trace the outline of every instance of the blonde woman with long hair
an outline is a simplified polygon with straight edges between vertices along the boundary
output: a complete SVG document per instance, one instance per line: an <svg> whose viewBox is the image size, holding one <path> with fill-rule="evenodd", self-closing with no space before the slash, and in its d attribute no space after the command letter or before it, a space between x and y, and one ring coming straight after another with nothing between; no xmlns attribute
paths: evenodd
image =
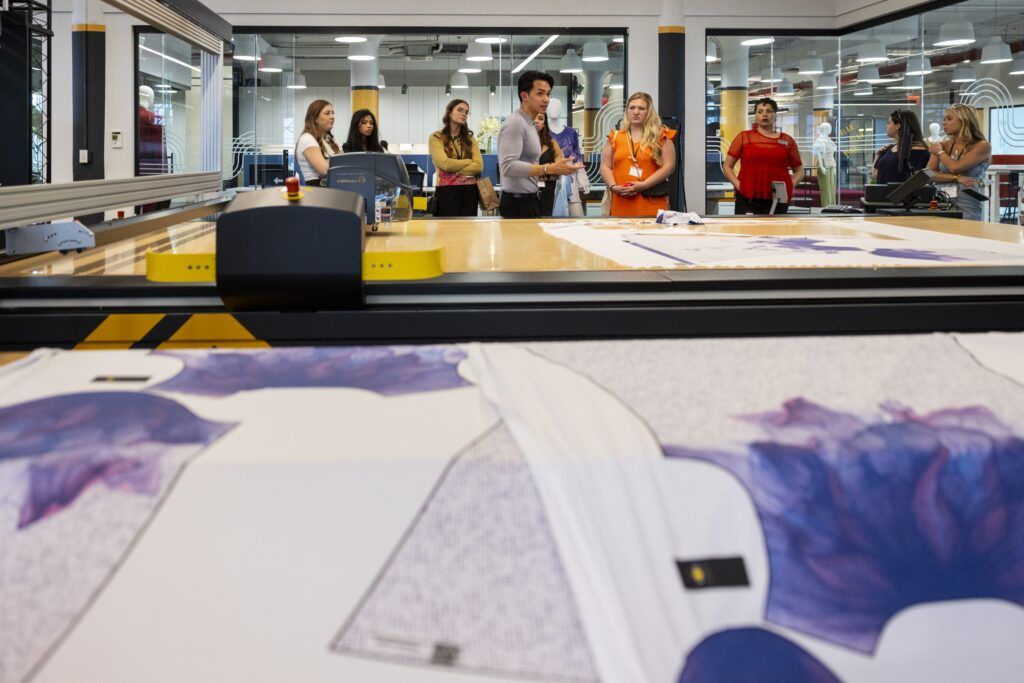
<svg viewBox="0 0 1024 683"><path fill-rule="evenodd" d="M985 221L985 212L981 201L964 193L964 189L982 192L982 178L991 158L991 146L982 133L976 110L971 106L957 103L945 109L942 124L947 140L929 145L930 159L927 168L939 172L931 179L936 183L949 183L956 191L956 205L963 213L963 219Z"/></svg>
<svg viewBox="0 0 1024 683"><path fill-rule="evenodd" d="M673 141L676 132L666 128L655 110L651 96L640 91L629 97L626 104L626 115L619 129L610 133L601 157L601 175L611 195L611 216L656 216L659 209L668 209L668 196L663 182L671 176L676 166L676 156Z"/></svg>

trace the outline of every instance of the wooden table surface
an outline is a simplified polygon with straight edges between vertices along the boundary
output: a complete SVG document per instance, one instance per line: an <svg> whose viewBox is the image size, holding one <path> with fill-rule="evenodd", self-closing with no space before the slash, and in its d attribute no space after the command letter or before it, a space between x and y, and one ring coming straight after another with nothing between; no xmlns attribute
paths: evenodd
<svg viewBox="0 0 1024 683"><path fill-rule="evenodd" d="M367 251L396 251L443 246L445 272L499 272L626 270L632 269L545 233L537 220L482 218L478 219L417 220L393 224L388 232L373 233L367 240ZM42 254L0 266L0 277L62 275L143 275L145 271L145 253L150 249L180 253L214 252L216 225L207 221L191 221L178 225L160 229L141 237L123 240L79 254ZM923 229L1014 243L1023 243L1021 230L1015 226L944 218L815 215L776 217L713 217L708 231L763 235L841 235L886 238L873 232L872 227L879 224ZM651 220L629 219L627 224L640 225ZM553 222L564 222L568 219L548 219Z"/></svg>

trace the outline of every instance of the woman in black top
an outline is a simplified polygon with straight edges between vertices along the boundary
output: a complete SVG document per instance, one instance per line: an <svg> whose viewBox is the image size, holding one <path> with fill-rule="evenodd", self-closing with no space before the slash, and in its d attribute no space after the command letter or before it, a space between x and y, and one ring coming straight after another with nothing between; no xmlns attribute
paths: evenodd
<svg viewBox="0 0 1024 683"><path fill-rule="evenodd" d="M905 109L896 109L889 117L886 128L886 134L897 142L881 147L876 154L872 165L871 176L880 184L902 182L910 178L914 173L927 167L930 154L924 142L921 126L915 113ZM899 144L910 144L909 160L905 168L900 169L899 158Z"/></svg>
<svg viewBox="0 0 1024 683"><path fill-rule="evenodd" d="M540 112L534 121L541 144L541 154L537 163L541 165L552 164L564 157L557 142L552 139L545 112ZM554 175L550 176L540 176L540 216L549 218L553 212L555 197L559 176Z"/></svg>
<svg viewBox="0 0 1024 683"><path fill-rule="evenodd" d="M347 140L342 146L342 151L346 153L355 152L385 152L388 146L386 141L380 141L376 119L373 113L367 109L360 109L353 114L350 125Z"/></svg>

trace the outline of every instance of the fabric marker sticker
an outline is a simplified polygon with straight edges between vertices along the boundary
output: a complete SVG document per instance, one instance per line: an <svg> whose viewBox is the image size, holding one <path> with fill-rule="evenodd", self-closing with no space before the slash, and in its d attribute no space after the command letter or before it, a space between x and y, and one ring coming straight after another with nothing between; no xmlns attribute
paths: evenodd
<svg viewBox="0 0 1024 683"><path fill-rule="evenodd" d="M695 560L675 560L684 586L688 589L697 589L727 587L741 587L750 585L742 556L732 558L711 558Z"/></svg>

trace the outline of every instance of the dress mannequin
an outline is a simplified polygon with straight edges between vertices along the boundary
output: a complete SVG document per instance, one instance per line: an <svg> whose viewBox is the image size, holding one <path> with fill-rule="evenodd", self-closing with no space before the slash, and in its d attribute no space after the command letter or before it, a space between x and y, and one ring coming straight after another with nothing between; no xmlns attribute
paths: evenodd
<svg viewBox="0 0 1024 683"><path fill-rule="evenodd" d="M551 98L549 104L547 111L548 124L551 134L560 135L565 128L562 118L562 104L560 100L556 98Z"/></svg>
<svg viewBox="0 0 1024 683"><path fill-rule="evenodd" d="M154 175L168 172L164 134L164 128L162 118L153 112L154 100L154 90L150 87L142 84L139 88L138 129L138 159L140 175Z"/></svg>
<svg viewBox="0 0 1024 683"><path fill-rule="evenodd" d="M830 136L832 129L831 124L824 122L817 127L817 135L813 144L813 152L817 169L818 186L820 195L820 203L822 207L837 203L836 190L836 144L831 140Z"/></svg>
<svg viewBox="0 0 1024 683"><path fill-rule="evenodd" d="M547 110L548 125L553 139L557 142L564 156L579 161L582 157L582 151L577 130L566 126L562 118L563 108L562 102L556 98L551 98ZM580 169L576 174L563 177L559 182L559 188L566 193L567 209L567 216L584 216L580 194L581 184L584 192L589 191L589 181L583 185L582 181L585 177L585 170ZM556 216L560 213L557 209L562 203L556 198Z"/></svg>

